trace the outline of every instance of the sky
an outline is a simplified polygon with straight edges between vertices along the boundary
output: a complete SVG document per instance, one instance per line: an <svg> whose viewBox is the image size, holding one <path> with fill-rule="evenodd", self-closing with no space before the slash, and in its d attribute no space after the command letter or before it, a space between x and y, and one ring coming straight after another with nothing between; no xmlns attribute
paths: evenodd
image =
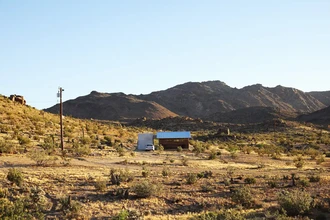
<svg viewBox="0 0 330 220"><path fill-rule="evenodd" d="M330 0L324 0L183 0L47 0L0 0L0 94L4 95L19 94L25 97L28 105L41 109L50 107L59 102L56 96L59 85L64 89L63 96L64 101L89 94L93 90L110 93L121 92L128 94L148 94L154 91L163 90L187 82L199 82L213 80L220 80L232 87L240 88L258 83L268 87L279 85L296 88L306 92L313 91L330 91Z"/></svg>

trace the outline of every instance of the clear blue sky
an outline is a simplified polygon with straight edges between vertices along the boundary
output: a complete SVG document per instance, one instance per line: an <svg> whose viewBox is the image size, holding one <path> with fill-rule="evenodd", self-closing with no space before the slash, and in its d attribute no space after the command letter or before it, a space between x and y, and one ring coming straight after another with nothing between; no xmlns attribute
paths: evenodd
<svg viewBox="0 0 330 220"><path fill-rule="evenodd" d="M65 100L88 94L93 90L104 92L123 92L127 94L147 94L153 91L163 90L176 85L190 81L198 82L212 80L220 80L233 87L240 88L244 86L259 83L269 87L280 85L297 88L304 91L321 91L330 90L330 0L148 0L55 0L0 0L0 95L20 94L25 96L29 105L42 109L56 104L56 94L59 85L65 89L63 95Z"/></svg>

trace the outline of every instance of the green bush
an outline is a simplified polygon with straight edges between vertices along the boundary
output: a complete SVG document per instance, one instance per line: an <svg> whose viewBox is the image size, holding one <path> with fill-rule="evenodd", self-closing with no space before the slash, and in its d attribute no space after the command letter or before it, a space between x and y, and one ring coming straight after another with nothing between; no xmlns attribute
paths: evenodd
<svg viewBox="0 0 330 220"><path fill-rule="evenodd" d="M123 209L125 210L121 210L120 213L119 213L115 216L110 219L112 220L135 220L142 219L143 217L139 211L135 210L129 210Z"/></svg>
<svg viewBox="0 0 330 220"><path fill-rule="evenodd" d="M238 210L234 209L221 209L220 211L214 212L209 212L197 215L190 218L188 219L193 220L245 220L246 218L245 214Z"/></svg>
<svg viewBox="0 0 330 220"><path fill-rule="evenodd" d="M13 143L4 141L2 140L0 140L0 153L7 153L11 154L15 152L16 151L16 147Z"/></svg>
<svg viewBox="0 0 330 220"><path fill-rule="evenodd" d="M7 175L7 180L9 180L9 181L14 183L18 186L22 186L24 177L23 176L22 172L19 170L15 168L10 168Z"/></svg>
<svg viewBox="0 0 330 220"><path fill-rule="evenodd" d="M256 183L256 179L252 177L248 177L243 181L247 184L255 184Z"/></svg>
<svg viewBox="0 0 330 220"><path fill-rule="evenodd" d="M312 202L313 200L309 193L304 191L298 190L294 190L290 192L289 191L285 191L279 194L278 197L278 202L281 208L285 210L286 211L288 215L293 216L310 213L309 212L312 207Z"/></svg>
<svg viewBox="0 0 330 220"><path fill-rule="evenodd" d="M20 145L26 145L30 143L32 141L27 137L19 135L17 138Z"/></svg>
<svg viewBox="0 0 330 220"><path fill-rule="evenodd" d="M168 167L164 167L162 171L162 176L166 177L169 176L170 176L170 169Z"/></svg>
<svg viewBox="0 0 330 220"><path fill-rule="evenodd" d="M144 167L142 167L142 176L146 178L147 177L150 175L150 170L148 168Z"/></svg>
<svg viewBox="0 0 330 220"><path fill-rule="evenodd" d="M248 207L252 207L254 203L253 197L254 197L250 187L244 186L242 186L234 191L231 197L234 202L243 206Z"/></svg>
<svg viewBox="0 0 330 220"><path fill-rule="evenodd" d="M60 198L59 202L60 206L60 210L65 214L67 218L72 219L77 219L78 216L79 218L79 212L81 211L82 207L81 203L78 201L72 199L71 196L66 196L68 197L64 197Z"/></svg>
<svg viewBox="0 0 330 220"><path fill-rule="evenodd" d="M298 156L298 157L294 159L294 163L295 165L298 169L303 167L305 164L305 162L301 156Z"/></svg>
<svg viewBox="0 0 330 220"><path fill-rule="evenodd" d="M106 181L101 179L102 178L98 178L95 182L94 186L96 190L101 191L105 191L107 186L106 185Z"/></svg>
<svg viewBox="0 0 330 220"><path fill-rule="evenodd" d="M184 157L181 159L181 161L183 166L188 166L189 164L189 162L188 158Z"/></svg>
<svg viewBox="0 0 330 220"><path fill-rule="evenodd" d="M191 184L189 185L196 183L198 179L198 177L196 173L188 173L186 177L186 180L187 184Z"/></svg>
<svg viewBox="0 0 330 220"><path fill-rule="evenodd" d="M321 175L313 175L308 177L310 182L320 182L321 177L319 176Z"/></svg>
<svg viewBox="0 0 330 220"><path fill-rule="evenodd" d="M38 166L46 166L51 164L55 164L58 159L56 156L49 156L47 152L43 150L42 151L38 151L36 150L29 153L28 156L31 160L35 161Z"/></svg>
<svg viewBox="0 0 330 220"><path fill-rule="evenodd" d="M130 182L134 180L134 175L126 169L127 170L116 169L112 168L110 171L110 182L114 185L119 185L123 182Z"/></svg>
<svg viewBox="0 0 330 220"><path fill-rule="evenodd" d="M177 152L182 152L183 150L184 149L180 146L177 147Z"/></svg>
<svg viewBox="0 0 330 220"><path fill-rule="evenodd" d="M152 196L157 195L161 192L161 188L160 185L156 184L157 183L152 183L148 181L141 181L143 182L139 182L132 186L131 191L135 193L138 198L147 198Z"/></svg>

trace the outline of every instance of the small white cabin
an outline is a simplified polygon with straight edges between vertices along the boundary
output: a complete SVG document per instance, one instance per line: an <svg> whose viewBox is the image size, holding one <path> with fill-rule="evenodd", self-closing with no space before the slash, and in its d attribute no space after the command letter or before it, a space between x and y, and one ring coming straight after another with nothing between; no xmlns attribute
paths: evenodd
<svg viewBox="0 0 330 220"><path fill-rule="evenodd" d="M151 144L152 146L154 143L154 134L152 133L140 133L142 134L138 134L138 138L137 149L140 150L146 150L146 146Z"/></svg>

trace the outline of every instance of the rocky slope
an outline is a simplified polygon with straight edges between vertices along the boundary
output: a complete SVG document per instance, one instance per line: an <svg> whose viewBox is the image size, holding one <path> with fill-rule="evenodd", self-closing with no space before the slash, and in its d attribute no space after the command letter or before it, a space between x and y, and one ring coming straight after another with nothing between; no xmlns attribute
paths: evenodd
<svg viewBox="0 0 330 220"><path fill-rule="evenodd" d="M227 123L243 124L256 123L261 123L266 121L270 121L278 119L292 119L296 117L297 116L295 113L291 112L280 111L280 109L278 108L266 107L247 107L249 108L244 108L228 112L223 113L219 112L211 115L206 118L207 120L216 122Z"/></svg>
<svg viewBox="0 0 330 220"><path fill-rule="evenodd" d="M220 121L214 117L223 113L251 107L266 107L275 108L282 112L301 113L310 113L325 108L328 98L330 101L330 93L323 92L317 93L305 93L297 89L280 86L272 88L265 87L259 84L248 86L241 89L233 88L220 81L208 81L206 82L190 82L172 87L166 90L154 92L147 95L126 95L122 93L99 93L95 91L88 95L64 103L64 114L76 117L126 121L130 121L136 118L146 117L153 119L158 119L176 116L183 116L195 118L209 119L211 116L214 120ZM58 111L58 107L54 106L46 110L54 113Z"/></svg>
<svg viewBox="0 0 330 220"><path fill-rule="evenodd" d="M314 97L324 104L324 105L329 106L330 106L330 91L326 91L322 92L309 92L308 94L312 95Z"/></svg>
<svg viewBox="0 0 330 220"><path fill-rule="evenodd" d="M69 115L74 117L81 118L89 119L91 118L105 120L110 120L129 121L141 117L148 117L156 119L160 119L166 117L172 117L178 115L163 107L157 103L152 101L145 101L137 98L136 96L126 95L122 93L115 93L111 94L105 93L99 93L93 90L89 95L78 97L77 99L71 100L64 102L63 107L64 115ZM45 110L52 113L59 113L59 107L60 106L57 105Z"/></svg>
<svg viewBox="0 0 330 220"><path fill-rule="evenodd" d="M302 121L317 124L326 125L330 125L330 106L328 107L315 112L309 114L305 114L298 117L297 119L300 121Z"/></svg>

